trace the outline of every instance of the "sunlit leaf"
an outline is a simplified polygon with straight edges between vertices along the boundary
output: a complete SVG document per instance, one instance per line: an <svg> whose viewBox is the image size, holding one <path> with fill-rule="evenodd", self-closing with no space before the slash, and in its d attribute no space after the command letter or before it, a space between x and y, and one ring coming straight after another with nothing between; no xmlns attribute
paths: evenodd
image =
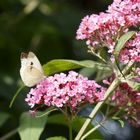
<svg viewBox="0 0 140 140"><path fill-rule="evenodd" d="M126 80L127 84L133 89L139 91L140 89L140 83L135 81L130 80Z"/></svg>
<svg viewBox="0 0 140 140"><path fill-rule="evenodd" d="M9 114L4 112L0 112L0 127L7 121L10 115Z"/></svg>
<svg viewBox="0 0 140 140"><path fill-rule="evenodd" d="M121 50L129 39L133 37L132 36L137 32L133 31L130 31L120 37L120 39L119 39L114 51L114 55L117 62L118 62L119 55Z"/></svg>
<svg viewBox="0 0 140 140"><path fill-rule="evenodd" d="M128 40L133 37L133 35L137 32L133 31L130 31L120 37L115 47L114 54L115 59L117 66L121 73L122 73L119 65L119 56L120 52L125 45Z"/></svg>
<svg viewBox="0 0 140 140"><path fill-rule="evenodd" d="M41 134L44 129L45 125L47 121L47 116L45 116L38 118L32 116L27 112L25 113L23 113L20 118L20 123L18 131L20 136L21 140L39 140L39 138ZM40 114L39 112L38 115Z"/></svg>
<svg viewBox="0 0 140 140"><path fill-rule="evenodd" d="M80 68L86 67L89 68L94 68L103 69L105 68L108 69L106 68L110 69L107 66L101 63L98 63L94 61L90 60L78 61L73 60L59 59L55 59L57 60L53 60L44 65L43 66L44 71L45 75L49 75L53 74L57 72L61 72L63 71L75 69Z"/></svg>
<svg viewBox="0 0 140 140"><path fill-rule="evenodd" d="M123 120L122 120L118 117L114 116L113 118L112 116L112 119L119 122L122 128L123 128L125 124Z"/></svg>
<svg viewBox="0 0 140 140"><path fill-rule="evenodd" d="M25 6L23 11L25 14L29 14L35 10L39 5L39 0L30 0L26 6Z"/></svg>
<svg viewBox="0 0 140 140"><path fill-rule="evenodd" d="M122 128L124 127L124 121L119 119L120 120L118 120Z"/></svg>

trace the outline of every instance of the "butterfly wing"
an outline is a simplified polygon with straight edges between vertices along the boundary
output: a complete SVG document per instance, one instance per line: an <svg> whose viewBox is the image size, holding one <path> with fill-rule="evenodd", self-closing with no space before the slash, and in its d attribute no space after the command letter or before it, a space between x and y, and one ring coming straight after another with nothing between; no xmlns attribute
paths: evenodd
<svg viewBox="0 0 140 140"><path fill-rule="evenodd" d="M23 81L26 86L31 87L35 85L40 82L40 81L44 79L44 73L41 65L38 59L33 52L29 52L28 54L24 53L21 53L21 65L20 74Z"/></svg>

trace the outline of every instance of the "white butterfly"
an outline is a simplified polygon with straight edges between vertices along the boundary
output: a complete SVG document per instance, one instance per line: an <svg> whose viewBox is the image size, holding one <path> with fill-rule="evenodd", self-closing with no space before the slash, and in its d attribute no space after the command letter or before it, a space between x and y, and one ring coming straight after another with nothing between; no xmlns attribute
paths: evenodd
<svg viewBox="0 0 140 140"><path fill-rule="evenodd" d="M32 52L28 52L30 53L21 53L21 62L20 75L22 80L26 86L31 87L37 84L42 80L43 80L45 76L44 75L43 69L38 59L34 53Z"/></svg>

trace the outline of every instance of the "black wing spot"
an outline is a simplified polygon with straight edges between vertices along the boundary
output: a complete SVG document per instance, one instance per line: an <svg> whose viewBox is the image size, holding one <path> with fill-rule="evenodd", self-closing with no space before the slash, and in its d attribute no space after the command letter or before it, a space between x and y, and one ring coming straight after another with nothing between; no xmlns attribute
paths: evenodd
<svg viewBox="0 0 140 140"><path fill-rule="evenodd" d="M31 62L30 65L33 65L33 62Z"/></svg>

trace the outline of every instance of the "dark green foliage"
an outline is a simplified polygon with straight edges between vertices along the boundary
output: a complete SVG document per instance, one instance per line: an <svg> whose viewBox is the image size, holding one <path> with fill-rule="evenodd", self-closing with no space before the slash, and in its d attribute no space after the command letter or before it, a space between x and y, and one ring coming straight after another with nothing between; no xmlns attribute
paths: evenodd
<svg viewBox="0 0 140 140"><path fill-rule="evenodd" d="M0 126L0 137L4 135L18 127L21 114L25 111L30 110L24 100L29 90L28 88L21 92L14 103L13 107L9 110L9 104L13 96L19 87L21 87L20 74L19 76L20 62L20 53L24 51L26 52L31 51L35 52L42 64L46 64L48 62L53 59L68 59L81 60L85 59L90 60L93 58L91 55L87 55L85 44L83 45L80 41L76 41L75 37L77 29L79 25L81 20L86 14L95 13L106 10L108 4L111 3L111 0L68 0L35 0L40 2L36 4L36 7L30 7L28 11L27 9L31 0L0 0L0 117L1 121ZM110 74L109 70L106 66L103 70L102 68L97 66L95 71L101 70L101 74L105 68L105 72ZM18 133L9 138L9 140L20 140ZM88 76L88 71L85 69L83 73ZM47 129L51 128L51 122L47 127ZM41 136L40 139L44 140L46 137ZM55 135L52 131L48 133L50 133L55 136ZM78 125L75 122L75 129ZM65 137L65 130L62 135ZM99 136L98 131L95 135ZM99 80L103 78L100 75ZM47 132L46 128L43 133ZM63 140L65 138L59 138ZM22 114L22 118L24 117Z"/></svg>

